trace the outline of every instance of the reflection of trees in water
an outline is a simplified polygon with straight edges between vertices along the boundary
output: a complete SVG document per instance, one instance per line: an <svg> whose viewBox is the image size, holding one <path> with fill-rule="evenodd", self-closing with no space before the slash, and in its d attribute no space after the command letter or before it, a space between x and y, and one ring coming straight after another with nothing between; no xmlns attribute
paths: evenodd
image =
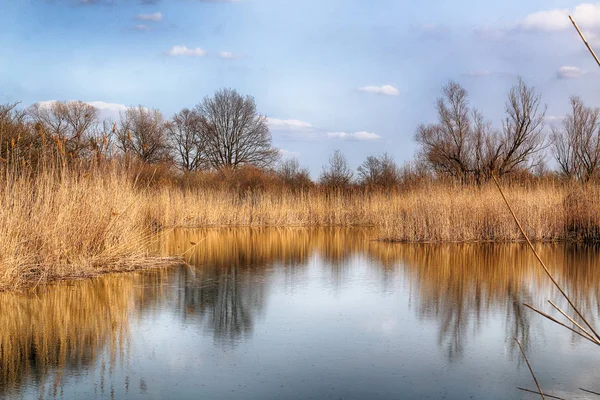
<svg viewBox="0 0 600 400"><path fill-rule="evenodd" d="M202 269L198 275L192 274L186 269L182 276L186 283L179 299L180 308L186 321L197 319L212 333L217 341L225 345L234 345L239 339L249 337L252 333L257 315L261 313L264 307L267 292L264 267L250 265L246 266L230 265L232 266L208 266Z"/></svg>
<svg viewBox="0 0 600 400"><path fill-rule="evenodd" d="M460 358L469 339L477 334L491 313L504 313L507 344L516 336L526 345L529 341L531 320L539 317L521 305L526 302L548 310L545 299L556 299L556 292L524 246L519 244L423 245L389 244L370 241L377 234L372 231L357 229L249 229L248 228L176 232L162 247L167 254L180 254L189 249L191 241L200 243L186 254L187 261L195 267L110 276L44 288L35 296L0 295L0 397L28 383L60 387L62 376L91 368L105 357L109 369L126 354L130 320L157 309L158 302L175 301L186 322L196 321L208 330L221 345L233 345L251 334L266 304L270 283L278 270L287 286L294 287L307 280L306 267L313 256L324 259L323 267L337 290L350 272L349 262L360 256L381 280L381 290L393 290L400 276L410 286L412 302L421 318L435 321L439 324L438 339L441 347L450 359ZM597 318L600 295L600 253L597 248L579 245L540 245L542 256L584 312Z"/></svg>
<svg viewBox="0 0 600 400"><path fill-rule="evenodd" d="M536 263L532 255L520 244L457 244L453 245L399 245L399 254L405 265L405 273L416 288L419 314L422 318L439 320L439 341L450 359L460 357L470 334L476 335L486 317L494 312L505 311L506 339L514 350L513 336L519 338L526 347L529 343L531 318L540 318L522 305L528 303L545 308L543 304L548 299L556 298L556 293L543 271ZM588 310L597 312L598 289L600 285L600 271L597 267L600 261L600 252L595 248L565 245L543 245L541 249L542 257L548 260L560 281L565 283L576 302Z"/></svg>
<svg viewBox="0 0 600 400"><path fill-rule="evenodd" d="M359 256L367 256L368 264L381 278L382 291L393 288L398 273L402 270L414 292L419 314L422 318L439 320L439 342L451 360L461 356L469 335L477 335L488 314L501 312L505 314L506 339L513 347L512 337L517 337L528 346L531 312L521 304L525 302L538 304L555 295L546 277L523 244L451 244L447 245L389 244L370 241L376 234L373 230L340 228L320 229L239 228L221 230L215 229L179 232L176 240L171 242L171 247L177 242L182 250L186 243L204 238L202 242L189 256L189 262L203 267L195 273L204 274L185 290L186 313L202 315L216 335L231 341L251 331L255 314L263 307L267 290L265 283L270 267L280 264L291 270L285 274L288 280L301 275L297 272L316 254L322 260L333 288L338 291L351 268L349 264ZM600 259L599 249L586 246L556 245L543 245L541 251L582 308L591 312L597 312L600 286L600 269L596 268Z"/></svg>

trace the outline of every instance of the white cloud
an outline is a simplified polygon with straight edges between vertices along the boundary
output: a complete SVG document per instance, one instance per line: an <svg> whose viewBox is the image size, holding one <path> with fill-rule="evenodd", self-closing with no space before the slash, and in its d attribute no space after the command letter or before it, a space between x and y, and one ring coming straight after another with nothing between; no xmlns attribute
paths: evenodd
<svg viewBox="0 0 600 400"><path fill-rule="evenodd" d="M588 29L598 29L600 24L600 2L595 3L581 3L571 10L567 8L553 9L536 12L528 15L517 24L520 29L524 30L548 32L565 30L571 28L571 23L568 17L570 14L581 28Z"/></svg>
<svg viewBox="0 0 600 400"><path fill-rule="evenodd" d="M340 140L346 140L363 141L376 140L382 138L378 135L370 132L362 131L351 133L336 131L329 132L321 128L300 120L294 119L289 119L267 118L268 125L271 131L278 132L278 136L282 138L309 140L321 140L325 139Z"/></svg>
<svg viewBox="0 0 600 400"><path fill-rule="evenodd" d="M502 78L512 78L516 76L517 75L511 72L499 72L486 69L482 69L480 70L473 70L465 74L467 76L473 78L487 78L491 77Z"/></svg>
<svg viewBox="0 0 600 400"><path fill-rule="evenodd" d="M273 118L268 117L267 120L268 125L271 130L284 130L288 131L290 130L309 129L314 128L312 125L306 122L294 119L286 119L288 120Z"/></svg>
<svg viewBox="0 0 600 400"><path fill-rule="evenodd" d="M555 10L542 11L534 13L528 15L522 20L518 24L521 29L526 30L549 31L553 31L567 29L569 26L570 22L568 18L569 13L569 9L553 9Z"/></svg>
<svg viewBox="0 0 600 400"><path fill-rule="evenodd" d="M585 73L586 72L582 70L578 67L574 66L561 66L557 72L557 77L560 79L574 79L582 77Z"/></svg>
<svg viewBox="0 0 600 400"><path fill-rule="evenodd" d="M483 77L490 76L494 74L492 71L488 70L473 70L475 71L470 71L468 74L468 76L473 77Z"/></svg>
<svg viewBox="0 0 600 400"><path fill-rule="evenodd" d="M376 134L364 131L359 132L352 133L340 132L327 132L327 137L331 139L351 140L366 141L372 140L376 140L382 137Z"/></svg>
<svg viewBox="0 0 600 400"><path fill-rule="evenodd" d="M170 56L193 56L200 57L206 55L206 51L198 47L194 48L189 48L184 45L178 45L171 48L167 53Z"/></svg>
<svg viewBox="0 0 600 400"><path fill-rule="evenodd" d="M146 31L150 29L149 26L142 24L138 24L137 26L136 24L134 28L139 31Z"/></svg>
<svg viewBox="0 0 600 400"><path fill-rule="evenodd" d="M391 85L385 85L381 86L364 86L357 89L361 92L372 93L391 96L397 96L401 93L398 89Z"/></svg>
<svg viewBox="0 0 600 400"><path fill-rule="evenodd" d="M151 21L158 22L162 20L163 16L161 12L155 12L157 13L145 14L139 14L134 18L141 21Z"/></svg>
<svg viewBox="0 0 600 400"><path fill-rule="evenodd" d="M298 158L301 154L298 152L288 150L284 149L278 149L280 154L283 158Z"/></svg>
<svg viewBox="0 0 600 400"><path fill-rule="evenodd" d="M235 57L235 55L233 53L225 51L219 53L219 58L226 59L234 59Z"/></svg>
<svg viewBox="0 0 600 400"><path fill-rule="evenodd" d="M544 117L545 121L552 124L554 123L558 123L563 121L565 117L563 116L548 115Z"/></svg>

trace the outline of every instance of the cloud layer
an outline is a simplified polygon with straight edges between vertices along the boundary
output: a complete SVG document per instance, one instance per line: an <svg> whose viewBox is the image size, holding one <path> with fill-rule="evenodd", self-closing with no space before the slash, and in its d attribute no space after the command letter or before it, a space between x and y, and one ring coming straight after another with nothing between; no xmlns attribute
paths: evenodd
<svg viewBox="0 0 600 400"><path fill-rule="evenodd" d="M401 93L398 89L391 85L385 85L381 86L365 86L361 87L358 89L360 92L380 94L383 95L393 96L397 96Z"/></svg>
<svg viewBox="0 0 600 400"><path fill-rule="evenodd" d="M328 132L327 137L332 139L351 140L362 141L366 141L377 140L381 138L380 136L374 133L363 131L351 133L341 132Z"/></svg>
<svg viewBox="0 0 600 400"><path fill-rule="evenodd" d="M174 57L178 56L197 57L206 56L206 51L198 47L194 48L189 48L184 45L177 45L168 50L167 54Z"/></svg>
<svg viewBox="0 0 600 400"><path fill-rule="evenodd" d="M158 22L162 21L163 17L162 13L160 12L155 12L157 13L145 14L139 14L135 16L135 19L142 21L151 21Z"/></svg>
<svg viewBox="0 0 600 400"><path fill-rule="evenodd" d="M557 77L560 79L576 79L582 77L585 73L583 70L578 67L574 66L561 66L557 72Z"/></svg>
<svg viewBox="0 0 600 400"><path fill-rule="evenodd" d="M267 120L271 131L278 132L284 136L292 139L315 140L326 140L324 139L334 140L367 141L377 140L382 137L374 133L363 131L355 132L351 133L338 131L326 131L307 122L295 119L288 119L268 118Z"/></svg>
<svg viewBox="0 0 600 400"><path fill-rule="evenodd" d="M577 24L582 28L593 29L598 30L600 18L600 3L581 3L571 10L567 8L553 9L533 13L528 15L518 23L518 27L523 30L547 32L566 30L572 26L568 16L572 15Z"/></svg>

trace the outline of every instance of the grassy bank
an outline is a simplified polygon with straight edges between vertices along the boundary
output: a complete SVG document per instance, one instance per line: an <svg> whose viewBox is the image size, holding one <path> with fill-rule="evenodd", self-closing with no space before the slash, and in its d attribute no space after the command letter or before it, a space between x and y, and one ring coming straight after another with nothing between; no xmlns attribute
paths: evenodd
<svg viewBox="0 0 600 400"><path fill-rule="evenodd" d="M136 171L105 167L82 172L63 168L49 169L34 174L5 169L1 176L0 212L0 291L65 278L86 277L108 272L128 270L173 261L155 257L149 250L150 237L157 228L219 226L375 226L382 240L411 242L516 241L520 236L496 189L492 186L468 187L430 183L404 190L390 192L359 189L343 191L328 191L317 187L299 191L285 189L237 190L226 188L178 185L174 183L147 184ZM505 185L507 194L531 239L547 241L573 240L582 241L598 240L600 236L600 186L589 186L584 190L577 186L544 183L526 186L522 184Z"/></svg>

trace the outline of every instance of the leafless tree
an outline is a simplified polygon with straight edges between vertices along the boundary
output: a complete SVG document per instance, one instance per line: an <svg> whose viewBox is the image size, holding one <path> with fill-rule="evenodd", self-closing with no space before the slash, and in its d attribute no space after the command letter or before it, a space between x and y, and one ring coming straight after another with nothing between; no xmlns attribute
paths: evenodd
<svg viewBox="0 0 600 400"><path fill-rule="evenodd" d="M506 116L503 122L503 133L501 139L501 159L496 168L497 175L504 175L519 169L532 169L543 160L542 150L546 148L546 139L543 132L545 115L547 107L541 105L541 95L536 92L534 87L526 85L519 76L517 84L510 89L507 102L505 108Z"/></svg>
<svg viewBox="0 0 600 400"><path fill-rule="evenodd" d="M542 152L546 145L543 127L545 108L541 108L541 97L534 88L527 86L520 77L517 84L510 89L505 109L506 113L502 132L493 131L490 122L486 121L479 111L470 108L466 90L456 83L451 82L443 88L442 96L437 102L438 123L419 126L415 135L415 140L420 146L420 159L430 168L437 173L458 179L463 182L472 180L479 183L490 178L493 172L500 176L520 170L531 170L543 161Z"/></svg>
<svg viewBox="0 0 600 400"><path fill-rule="evenodd" d="M167 126L160 111L153 109L148 109L141 106L136 107L131 107L120 113L120 125L117 131L117 146L127 155L132 155L147 163L155 163L168 161L170 157Z"/></svg>
<svg viewBox="0 0 600 400"><path fill-rule="evenodd" d="M286 185L294 189L303 189L309 187L312 183L309 170L300 166L298 159L294 158L290 159L286 159L279 164L276 170L277 175L281 178Z"/></svg>
<svg viewBox="0 0 600 400"><path fill-rule="evenodd" d="M580 97L571 97L571 114L564 119L562 126L553 129L552 142L554 155L561 173L566 176L584 183L588 181L598 173L600 162L600 109L596 108L586 107Z"/></svg>
<svg viewBox="0 0 600 400"><path fill-rule="evenodd" d="M253 97L240 95L235 89L221 89L212 97L207 97L195 108L203 121L203 135L206 140L206 157L213 168L234 167L249 164L259 167L268 167L278 160L279 154L278 150L272 147L272 141L266 118L257 112L255 101Z"/></svg>
<svg viewBox="0 0 600 400"><path fill-rule="evenodd" d="M387 188L397 186L400 182L400 172L392 157L389 154L385 153L379 157L375 156L368 156L366 160L357 169L361 183L368 186L375 186Z"/></svg>
<svg viewBox="0 0 600 400"><path fill-rule="evenodd" d="M415 135L415 140L421 147L421 156L424 162L435 171L465 181L473 171L473 160L475 156L474 147L476 136L473 128L475 124L472 118L479 115L470 110L467 91L456 82L452 81L442 89L442 97L437 100L438 123L419 126ZM484 142L482 137L480 143Z"/></svg>
<svg viewBox="0 0 600 400"><path fill-rule="evenodd" d="M0 165L5 162L12 161L26 157L30 160L33 155L31 152L38 152L38 147L37 138L26 119L26 113L18 108L18 103L0 104Z"/></svg>
<svg viewBox="0 0 600 400"><path fill-rule="evenodd" d="M86 147L89 142L89 138L92 129L98 121L98 109L88 104L81 101L70 101L66 102L57 101L50 103L37 103L33 105L27 110L27 114L37 126L44 130L45 134L50 138L60 141L66 152L71 155L76 156L81 156Z"/></svg>
<svg viewBox="0 0 600 400"><path fill-rule="evenodd" d="M173 116L172 120L168 123L169 138L176 153L176 161L180 169L184 171L194 171L206 167L207 163L206 156L206 142L203 136L203 124L202 117L194 110L185 108Z"/></svg>
<svg viewBox="0 0 600 400"><path fill-rule="evenodd" d="M328 165L323 167L323 170L320 177L320 182L323 186L333 188L344 188L350 185L353 177L353 172L349 167L345 157L340 150L335 150L331 156L330 156Z"/></svg>

